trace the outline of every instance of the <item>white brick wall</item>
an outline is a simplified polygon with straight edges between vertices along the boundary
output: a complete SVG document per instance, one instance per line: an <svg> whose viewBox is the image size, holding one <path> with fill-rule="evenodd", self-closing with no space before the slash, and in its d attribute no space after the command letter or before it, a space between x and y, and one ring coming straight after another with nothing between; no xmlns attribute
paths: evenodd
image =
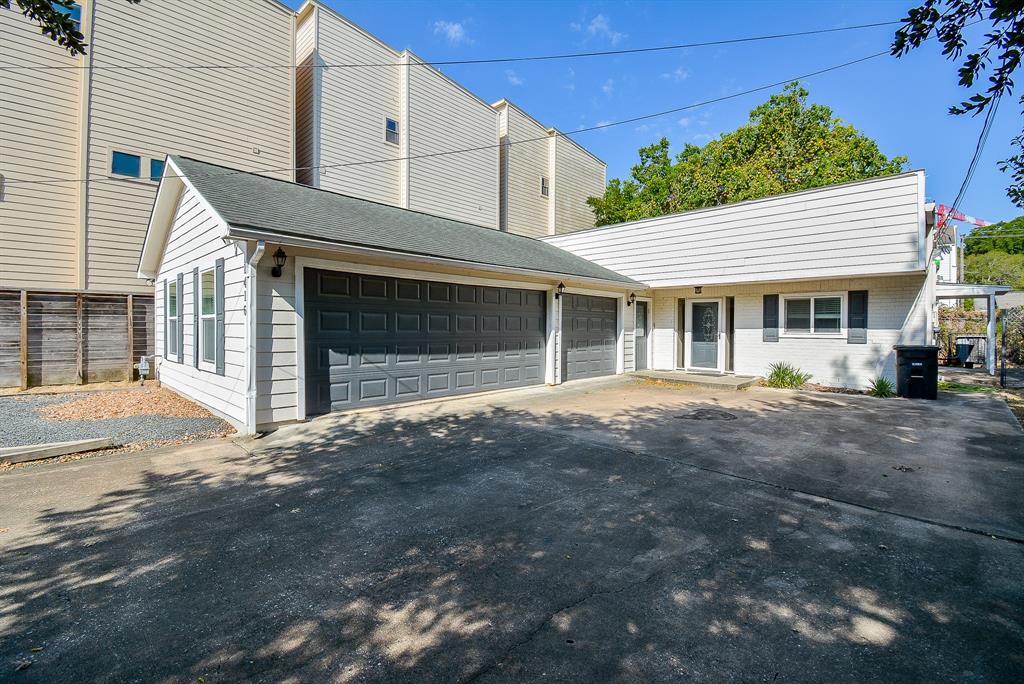
<svg viewBox="0 0 1024 684"><path fill-rule="evenodd" d="M923 344L930 341L927 316L928 305L925 274L905 276L705 287L699 297L735 297L734 365L736 373L763 376L771 363L782 361L792 364L813 375L812 382L834 386L865 388L876 375L884 375L895 381L895 355L891 346L902 343ZM828 292L845 292L851 290L868 290L868 344L848 344L846 339L780 337L779 342L764 342L762 338L762 294L774 294ZM676 368L678 340L676 311L679 298L696 298L692 288L655 290L654 300L654 366L659 369Z"/></svg>

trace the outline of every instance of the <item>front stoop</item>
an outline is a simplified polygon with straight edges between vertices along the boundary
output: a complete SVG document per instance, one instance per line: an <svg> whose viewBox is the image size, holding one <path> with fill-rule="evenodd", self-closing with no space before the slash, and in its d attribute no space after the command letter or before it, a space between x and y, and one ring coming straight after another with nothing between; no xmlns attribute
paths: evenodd
<svg viewBox="0 0 1024 684"><path fill-rule="evenodd" d="M700 373L683 371L663 371L645 370L630 373L636 377L684 385L696 386L705 388L736 391L749 387L757 383L759 378L752 376L745 376L726 374Z"/></svg>

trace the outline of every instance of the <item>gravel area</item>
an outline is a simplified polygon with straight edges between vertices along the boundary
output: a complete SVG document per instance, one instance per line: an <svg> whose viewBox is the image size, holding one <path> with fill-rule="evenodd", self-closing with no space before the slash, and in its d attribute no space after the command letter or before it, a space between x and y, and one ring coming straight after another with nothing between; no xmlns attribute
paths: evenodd
<svg viewBox="0 0 1024 684"><path fill-rule="evenodd" d="M231 431L231 427L224 421L201 410L196 411L197 415L186 417L172 417L161 415L131 415L122 417L98 419L56 420L45 418L46 409L62 404L94 397L104 402L112 392L77 392L73 394L0 397L0 447L7 447L68 441L111 436L119 446L143 443L149 444L201 437L222 435ZM148 395L139 395L139 400L146 400ZM127 389L122 392L135 392Z"/></svg>

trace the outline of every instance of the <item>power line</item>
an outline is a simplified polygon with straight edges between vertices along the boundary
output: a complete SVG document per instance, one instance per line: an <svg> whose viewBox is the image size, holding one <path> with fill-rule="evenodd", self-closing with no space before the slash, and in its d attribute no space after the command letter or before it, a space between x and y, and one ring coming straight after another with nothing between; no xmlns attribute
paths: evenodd
<svg viewBox="0 0 1024 684"><path fill-rule="evenodd" d="M577 129L570 133L555 130L554 134L520 140L409 156L299 167L269 168L251 171L232 171L221 174L207 174L203 177L215 177L249 173L260 174L278 172L352 167L376 164L408 161L481 151L498 148L504 144L509 146L549 140L553 137L571 137L577 134L610 128L669 115L741 97L845 68L890 54L886 50L800 75L793 76L767 84L730 94L670 109L620 120ZM47 178L43 179L11 179L6 182L9 185L114 182L122 182L121 179L103 176L72 179ZM163 177L177 177L172 174Z"/></svg>
<svg viewBox="0 0 1024 684"><path fill-rule="evenodd" d="M886 21L851 26L774 34L661 46L613 50L526 56L419 62L409 62L408 66L441 66L533 62L672 51L684 49L745 43L841 32L901 24L901 21ZM335 68L369 68L407 66L394 62L381 63L331 63L304 65L283 65L267 64L245 65L212 64L204 65L10 65L0 65L0 70L69 70L73 69L112 70L252 70L275 69L316 68L328 69Z"/></svg>

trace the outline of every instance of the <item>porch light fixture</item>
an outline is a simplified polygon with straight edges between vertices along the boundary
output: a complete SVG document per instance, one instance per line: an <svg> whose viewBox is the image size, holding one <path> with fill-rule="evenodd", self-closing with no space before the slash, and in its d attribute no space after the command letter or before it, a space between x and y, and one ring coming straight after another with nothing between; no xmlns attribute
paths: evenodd
<svg viewBox="0 0 1024 684"><path fill-rule="evenodd" d="M556 286L556 291L554 295L555 299L560 299L565 289L564 283L560 283Z"/></svg>
<svg viewBox="0 0 1024 684"><path fill-rule="evenodd" d="M702 286L697 286L695 287L694 288L694 293L697 294L701 294L702 292Z"/></svg>
<svg viewBox="0 0 1024 684"><path fill-rule="evenodd" d="M287 256L283 249L279 247L273 255L274 265L270 272L273 277L281 277L284 266L286 262Z"/></svg>
<svg viewBox="0 0 1024 684"><path fill-rule="evenodd" d="M635 301L636 301L636 294L631 292L628 297L627 300L627 306L632 306Z"/></svg>

